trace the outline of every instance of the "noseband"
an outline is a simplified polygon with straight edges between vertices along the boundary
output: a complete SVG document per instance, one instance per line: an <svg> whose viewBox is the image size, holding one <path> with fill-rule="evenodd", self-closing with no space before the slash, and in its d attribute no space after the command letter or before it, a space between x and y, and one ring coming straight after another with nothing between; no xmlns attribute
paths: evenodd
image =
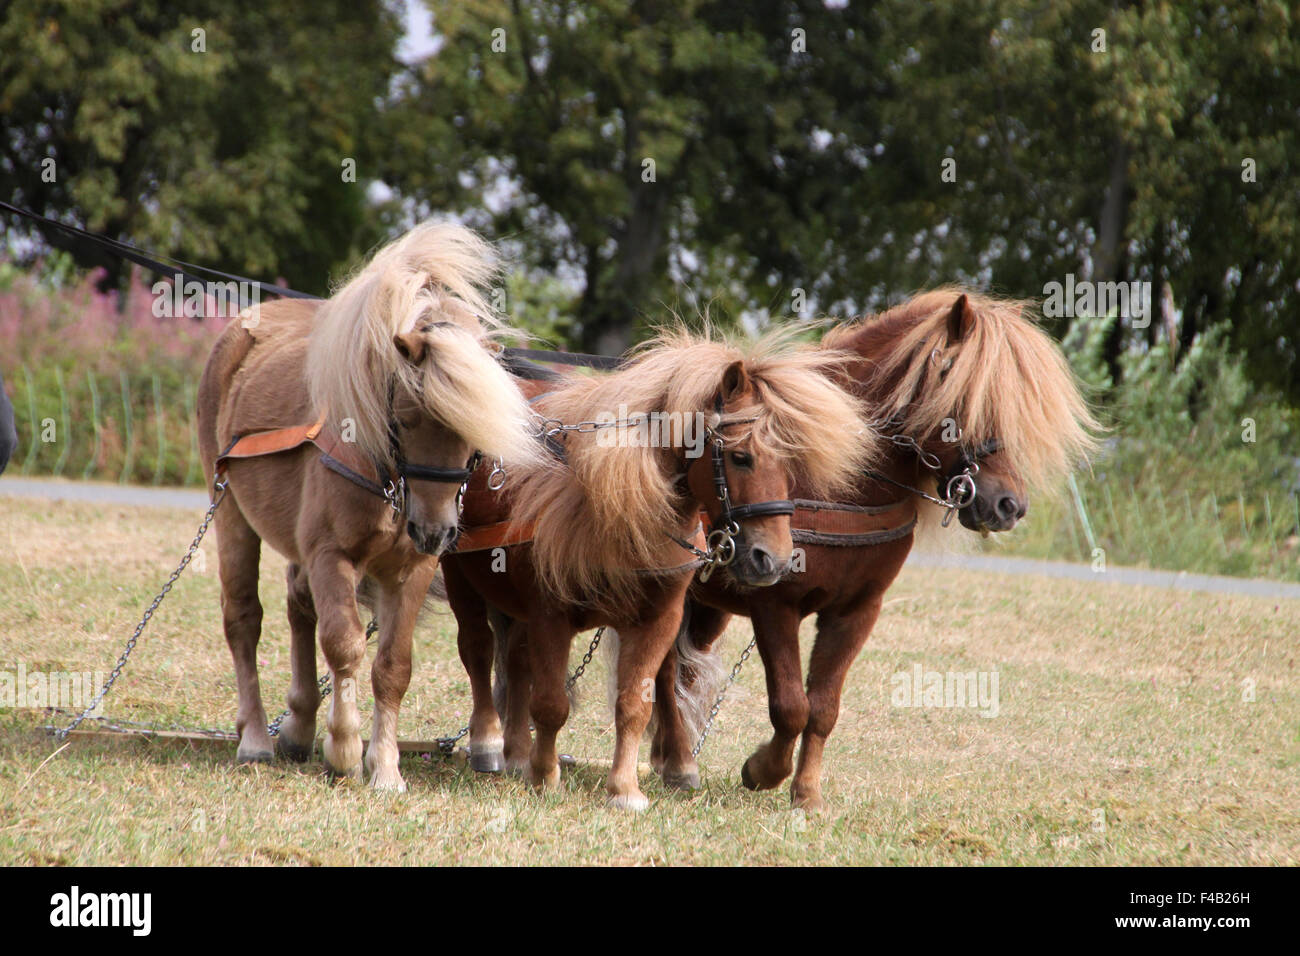
<svg viewBox="0 0 1300 956"><path fill-rule="evenodd" d="M460 468L430 466L410 463L406 460L401 448L398 432L399 426L393 411L394 384L390 383L388 428L390 457L394 464L394 470L391 474L386 467L378 466L377 470L382 495L396 514L406 518L408 506L408 481L424 481L456 484L460 485L457 495L457 509L460 513L467 483L483 459L482 451L475 450L466 467Z"/></svg>

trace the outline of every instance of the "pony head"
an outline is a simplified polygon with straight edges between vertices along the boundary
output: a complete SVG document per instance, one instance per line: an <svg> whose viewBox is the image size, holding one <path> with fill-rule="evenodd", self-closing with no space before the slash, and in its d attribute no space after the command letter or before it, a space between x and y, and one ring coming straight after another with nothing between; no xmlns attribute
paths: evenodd
<svg viewBox="0 0 1300 956"><path fill-rule="evenodd" d="M551 590L568 601L591 600L594 593L618 601L639 590L638 570L685 562L691 556L670 541L703 509L714 527L723 517L714 454L716 448L731 506L789 499L796 480L827 496L845 490L878 449L859 403L831 380L844 357L794 344L788 331L748 343L724 341L675 328L640 346L629 365L610 375L576 379L538 400L538 412L555 420L605 422L609 427L565 435L565 461L520 477L516 498L519 520L536 522L533 552L541 576ZM749 586L772 585L789 567L793 547L788 514L758 513L737 521L734 556L726 571L736 582Z"/></svg>
<svg viewBox="0 0 1300 956"><path fill-rule="evenodd" d="M425 223L381 250L321 307L309 336L306 370L313 405L346 440L350 439L383 472L398 472L403 463L448 469L463 468L475 453L515 464L532 460L538 452L528 423L529 409L514 380L496 361L494 335L502 329L482 291L497 272L492 247L468 229L451 223ZM406 518L412 539L420 550L437 554L453 539L458 521L456 502L457 482L408 481Z"/></svg>
<svg viewBox="0 0 1300 956"><path fill-rule="evenodd" d="M899 445L896 454L916 453L920 472L931 475L938 497L959 502L962 526L983 532L1009 530L1026 514L1032 494L1054 490L1067 472L1095 452L1098 426L1058 345L1034 322L1028 302L1001 299L951 287L921 294L870 320L833 331L825 344L851 350L860 358L852 371L877 415L876 425L889 436L901 436L916 443Z"/></svg>

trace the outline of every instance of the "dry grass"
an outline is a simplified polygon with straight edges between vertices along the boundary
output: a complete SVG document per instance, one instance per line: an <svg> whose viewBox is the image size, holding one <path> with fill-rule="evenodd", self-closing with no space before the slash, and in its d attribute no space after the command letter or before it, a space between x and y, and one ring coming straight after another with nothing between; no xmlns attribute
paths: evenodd
<svg viewBox="0 0 1300 956"><path fill-rule="evenodd" d="M396 798L324 783L320 766L234 767L232 746L75 743L57 754L30 712L0 712L0 863L165 864L577 863L582 864L1300 864L1300 689L1296 669L1300 604L1023 577L909 570L890 593L882 622L851 674L842 716L827 753L829 814L808 820L788 811L788 790L753 794L739 786L739 765L768 730L761 668L751 663L727 702L704 755L705 790L687 798L647 781L652 810L635 818L603 808L603 772L579 764L560 799L539 799L517 780L479 777L451 762L413 757L402 762L410 792ZM197 514L0 498L0 670L107 670L147 602L191 537ZM156 618L106 710L111 716L231 726L236 697L219 621L215 551L208 546L204 569L183 579ZM402 737L426 739L457 729L467 713L468 687L454 650L449 614L424 620L418 633L416 671L402 718ZM890 677L920 662L926 670L998 670L1001 712L994 719L969 710L893 708ZM266 700L274 713L287 685L288 662L281 559L269 554L262 565L267 626L261 652ZM600 657L585 681L588 698L561 740L581 761L608 759L612 746ZM727 636L725 654L734 656L749 634L742 623ZM1242 701L1245 680L1254 680L1255 702Z"/></svg>

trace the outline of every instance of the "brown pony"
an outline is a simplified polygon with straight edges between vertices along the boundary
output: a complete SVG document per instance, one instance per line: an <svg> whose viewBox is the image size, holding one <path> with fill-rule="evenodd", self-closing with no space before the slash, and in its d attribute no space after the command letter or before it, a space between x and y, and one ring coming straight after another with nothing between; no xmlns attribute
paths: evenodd
<svg viewBox="0 0 1300 956"><path fill-rule="evenodd" d="M805 570L759 591L722 573L692 586L677 651L668 654L659 675L652 762L671 786L690 779L696 765L691 750L720 681L720 669L711 649L733 613L749 616L766 673L773 738L747 758L741 778L749 789L774 789L792 772L795 741L802 735L803 744L791 793L794 806L820 810L823 748L838 716L842 687L849 669L876 622L884 596L912 547L916 525L956 513L965 528L983 532L1010 530L1027 511L1030 489L1045 488L1093 450L1096 424L1057 345L1028 318L1028 305L949 288L922 294L881 315L832 330L823 345L849 351L857 357L847 368L851 390L877 412L876 425L890 441L885 462L861 476L850 494L838 499L801 501L794 519L794 538L805 550ZM810 660L806 693L801 681L800 620L817 613L817 633ZM821 496L802 485L794 493L809 500Z"/></svg>
<svg viewBox="0 0 1300 956"><path fill-rule="evenodd" d="M617 738L607 789L611 805L634 810L648 806L635 772L640 739L648 722L653 679L679 628L685 594L703 553L726 564L731 579L749 588L772 584L787 570L791 553L789 491L795 480L824 494L844 489L877 449L856 402L825 375L845 357L774 338L747 349L678 332L661 335L620 371L601 377L572 377L535 400L535 410L547 422L554 458L513 470L502 494L489 492L481 475L466 496L466 547L487 528L507 529L484 544L448 553L443 565L447 596L459 624L459 647L473 690L470 753L476 770L526 769L538 789L555 788L560 781L556 737L570 712L565 680L571 640L582 629L606 625L621 632L615 711ZM493 619L506 629L514 665L498 668L498 680L524 675L506 691L505 730L492 699ZM700 525L702 508L713 531L706 540ZM529 716L537 734L529 750Z"/></svg>
<svg viewBox="0 0 1300 956"><path fill-rule="evenodd" d="M362 758L355 681L366 643L353 594L362 575L373 577L378 593L379 649L371 672L376 706L366 764L376 789L404 789L397 766L396 719L410 673L409 657L414 621L441 552L454 536L458 523L458 490L470 474L467 463L480 454L522 463L537 455L524 398L490 351L494 321L480 290L494 272L491 248L459 225L424 224L382 250L327 302L278 301L257 307L227 327L212 350L198 391L198 438L208 480L227 483L226 499L216 513L224 629L235 664L239 696L239 761L270 761L272 748L258 682L256 649L263 615L257 592L261 541L288 557L288 612L292 634L290 712L276 741L282 755L305 760L313 747L319 695L316 680L316 630L336 688L328 714L324 755L335 775L359 776Z"/></svg>

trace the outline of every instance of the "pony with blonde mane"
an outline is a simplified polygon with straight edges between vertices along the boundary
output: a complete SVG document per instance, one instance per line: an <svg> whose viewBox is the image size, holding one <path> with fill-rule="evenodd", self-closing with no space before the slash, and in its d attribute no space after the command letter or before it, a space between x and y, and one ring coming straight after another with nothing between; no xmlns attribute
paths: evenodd
<svg viewBox="0 0 1300 956"><path fill-rule="evenodd" d="M752 789L773 789L795 771L791 792L794 806L820 810L823 747L837 719L844 679L877 620L884 595L902 567L920 525L932 527L956 514L964 528L984 533L1009 530L1026 514L1030 494L1054 491L1069 469L1085 461L1095 451L1098 426L1058 346L1035 324L1030 305L950 287L924 293L880 315L838 327L825 337L823 345L855 356L844 369L850 390L873 410L873 424L889 439L887 456L879 466L861 474L850 494L827 499L804 487L795 492L809 498L795 514L793 536L805 550L806 570L759 592L744 587L723 574L693 585L676 649L668 654L659 675L652 763L671 786L699 778L691 751L723 672L713 647L733 613L750 617L766 672L773 737L747 758L741 780ZM801 619L817 613L817 631L805 690L798 639ZM793 764L795 743L803 736L797 772Z"/></svg>
<svg viewBox="0 0 1300 956"><path fill-rule="evenodd" d="M447 596L459 624L459 645L475 697L470 729L471 762L477 770L526 769L536 787L553 789L560 779L555 740L570 710L564 681L571 640L582 629L606 625L620 632L615 756L606 787L612 805L639 810L648 804L637 783L637 750L651 711L645 694L678 630L685 593L707 545L700 520L715 530L730 524L728 573L738 585L762 590L788 571L792 554L789 491L797 481L826 495L843 492L880 451L858 402L833 382L848 356L795 344L785 335L746 345L695 336L674 329L643 346L624 369L602 377L575 376L553 383L533 401L555 453L545 462L514 468L503 493L490 493L481 477L466 495L466 534L505 523L523 532L478 548L449 552L443 567ZM497 674L504 687L505 730L492 698L493 619L504 629L503 662ZM673 422L654 440L650 422ZM537 730L529 756L529 718ZM596 425L557 429L557 423L585 423ZM499 563L494 553L503 545L509 551Z"/></svg>
<svg viewBox="0 0 1300 956"><path fill-rule="evenodd" d="M423 224L380 251L328 301L278 300L254 308L226 327L207 361L198 392L199 441L207 479L226 495L216 513L224 631L233 656L239 692L237 760L270 761L273 751L256 670L262 611L258 596L258 564L263 540L287 558L293 675L287 716L275 744L280 754L302 761L314 750L316 714L320 701L316 678L316 632L336 689L328 713L324 755L332 773L359 777L362 757L355 684L366 641L354 597L361 577L372 577L378 597L379 649L371 672L375 701L374 727L366 761L373 787L404 789L397 765L396 715L409 680L412 627L441 552L457 533L459 489L480 457L525 464L537 456L526 403L514 379L497 363L493 336L499 328L481 292L496 270L491 248L470 231L453 224Z"/></svg>

